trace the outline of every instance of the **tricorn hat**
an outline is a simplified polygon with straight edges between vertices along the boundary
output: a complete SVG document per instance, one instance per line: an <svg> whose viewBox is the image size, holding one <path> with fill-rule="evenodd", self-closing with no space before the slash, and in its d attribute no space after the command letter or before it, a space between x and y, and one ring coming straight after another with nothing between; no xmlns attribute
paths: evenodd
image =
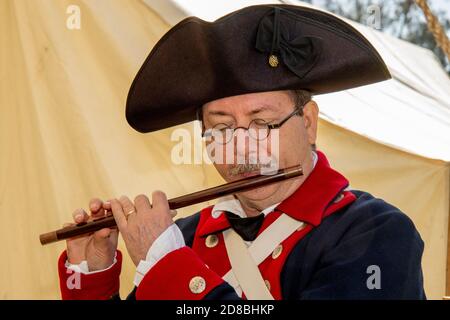
<svg viewBox="0 0 450 320"><path fill-rule="evenodd" d="M126 108L126 119L133 128L140 132L150 132L195 120L198 108L207 102L226 97L256 92L303 89L316 94L328 93L374 83L391 78L390 74L380 55L364 36L347 23L333 15L315 9L291 5L258 5L244 8L229 14L213 22L207 22L196 17L188 17L169 30L154 47L137 74L129 91Z"/></svg>

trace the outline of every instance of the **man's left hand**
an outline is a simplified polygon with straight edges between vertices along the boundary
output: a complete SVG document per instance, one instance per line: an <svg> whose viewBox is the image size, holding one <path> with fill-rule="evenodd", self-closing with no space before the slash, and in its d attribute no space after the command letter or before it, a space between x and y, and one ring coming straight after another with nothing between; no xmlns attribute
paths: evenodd
<svg viewBox="0 0 450 320"><path fill-rule="evenodd" d="M126 196L122 196L119 200L115 199L110 200L112 211L117 225L126 245L129 254L136 267L141 260L145 260L148 251L155 240L173 223L171 211L165 194L159 190L152 193L152 201L151 204L147 196L143 195L139 195L135 198L134 203Z"/></svg>

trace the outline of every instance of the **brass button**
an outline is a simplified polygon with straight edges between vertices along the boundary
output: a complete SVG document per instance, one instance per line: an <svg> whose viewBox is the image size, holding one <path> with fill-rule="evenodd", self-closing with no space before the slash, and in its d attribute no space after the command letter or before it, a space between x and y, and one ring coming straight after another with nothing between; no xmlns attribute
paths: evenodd
<svg viewBox="0 0 450 320"><path fill-rule="evenodd" d="M269 291L271 290L271 286L269 280L264 280L266 286Z"/></svg>
<svg viewBox="0 0 450 320"><path fill-rule="evenodd" d="M278 66L279 62L278 58L277 56L272 54L272 55L269 56L269 65L274 68Z"/></svg>
<svg viewBox="0 0 450 320"><path fill-rule="evenodd" d="M282 252L283 248L283 247L280 243L274 250L272 253L272 258L275 259L279 257Z"/></svg>
<svg viewBox="0 0 450 320"><path fill-rule="evenodd" d="M217 235L213 234L212 235L208 235L205 241L205 245L209 248L213 248L214 247L218 244L219 240Z"/></svg>
<svg viewBox="0 0 450 320"><path fill-rule="evenodd" d="M189 284L189 288L192 293L197 294L201 293L205 290L206 286L206 283L203 277L199 276L196 276L191 279Z"/></svg>
<svg viewBox="0 0 450 320"><path fill-rule="evenodd" d="M344 194L342 193L340 193L337 198L333 201L333 203L337 203L343 199L344 198Z"/></svg>

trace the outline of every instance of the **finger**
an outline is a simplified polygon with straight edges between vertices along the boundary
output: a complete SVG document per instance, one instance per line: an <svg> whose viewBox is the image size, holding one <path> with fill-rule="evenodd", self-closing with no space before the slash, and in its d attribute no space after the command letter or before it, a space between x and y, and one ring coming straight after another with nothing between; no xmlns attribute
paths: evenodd
<svg viewBox="0 0 450 320"><path fill-rule="evenodd" d="M109 241L113 240L114 241L117 243L118 239L119 230L116 228L110 228L110 232L109 239L110 239Z"/></svg>
<svg viewBox="0 0 450 320"><path fill-rule="evenodd" d="M109 200L107 202L106 200L103 204L103 208L106 210L109 210L110 212L111 208L111 204Z"/></svg>
<svg viewBox="0 0 450 320"><path fill-rule="evenodd" d="M149 211L152 207L152 206L147 196L142 194L141 194L137 196L134 201L135 207L137 212L142 212Z"/></svg>
<svg viewBox="0 0 450 320"><path fill-rule="evenodd" d="M99 230L94 233L94 239L97 241L101 241L105 239L109 238L109 237L111 233L111 229L107 228L104 228Z"/></svg>
<svg viewBox="0 0 450 320"><path fill-rule="evenodd" d="M127 221L123 211L122 207L120 203L117 199L113 199L109 202L111 202L111 207L114 218L119 229L120 230L124 229L127 225Z"/></svg>
<svg viewBox="0 0 450 320"><path fill-rule="evenodd" d="M131 214L136 212L133 202L127 197L126 196L122 196L119 198L119 202L121 203L123 210L124 214L127 216Z"/></svg>
<svg viewBox="0 0 450 320"><path fill-rule="evenodd" d="M96 231L93 236L94 244L97 248L102 248L106 249L110 247L110 241L111 229L107 228L103 228L103 229Z"/></svg>
<svg viewBox="0 0 450 320"><path fill-rule="evenodd" d="M105 215L108 217L113 216L112 210L107 210Z"/></svg>
<svg viewBox="0 0 450 320"><path fill-rule="evenodd" d="M81 208L77 209L72 213L73 220L74 218L75 223L79 223L87 221L89 219L89 215Z"/></svg>
<svg viewBox="0 0 450 320"><path fill-rule="evenodd" d="M109 228L111 232L110 235L111 236L117 236L119 231L117 227L111 227L113 228Z"/></svg>
<svg viewBox="0 0 450 320"><path fill-rule="evenodd" d="M165 194L164 192L157 190L152 193L152 205L153 207L158 209L159 210L163 210L168 211L170 210L166 195Z"/></svg>
<svg viewBox="0 0 450 320"><path fill-rule="evenodd" d="M89 208L91 211L92 212L96 212L101 209L103 205L103 201L98 198L92 198L89 203Z"/></svg>
<svg viewBox="0 0 450 320"><path fill-rule="evenodd" d="M104 208L106 212L105 213L106 216L112 216L113 214L112 215L111 203L111 199L108 200L103 203L103 208Z"/></svg>
<svg viewBox="0 0 450 320"><path fill-rule="evenodd" d="M91 212L92 217L94 217L95 218L104 216L105 212L105 211L103 208L103 201L98 198L94 198L90 200L89 204L89 208Z"/></svg>

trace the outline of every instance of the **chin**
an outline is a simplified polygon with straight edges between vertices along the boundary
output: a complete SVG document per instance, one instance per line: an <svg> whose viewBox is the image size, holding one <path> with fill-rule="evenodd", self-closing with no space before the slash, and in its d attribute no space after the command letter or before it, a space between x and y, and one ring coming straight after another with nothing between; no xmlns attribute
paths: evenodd
<svg viewBox="0 0 450 320"><path fill-rule="evenodd" d="M266 186L251 190L243 192L239 192L238 194L246 199L254 201L263 200L273 195L278 188L276 185L270 185Z"/></svg>

